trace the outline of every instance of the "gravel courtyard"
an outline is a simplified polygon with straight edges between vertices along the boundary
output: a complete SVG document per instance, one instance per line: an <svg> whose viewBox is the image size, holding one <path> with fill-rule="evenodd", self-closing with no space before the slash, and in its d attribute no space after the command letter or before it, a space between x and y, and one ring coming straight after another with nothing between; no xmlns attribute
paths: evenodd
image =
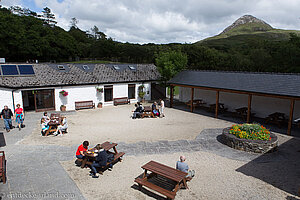
<svg viewBox="0 0 300 200"><path fill-rule="evenodd" d="M61 194L60 199L156 199L165 199L156 193L149 190L138 191L133 180L143 172L141 166L151 160L157 161L174 167L180 155L185 155L190 168L196 170L196 176L188 184L189 190L181 190L177 192L176 199L241 199L262 200L284 199L291 200L300 199L297 195L297 191L300 186L300 139L278 134L280 148L276 153L262 155L244 152L232 149L219 142L218 137L221 133L223 128L232 125L229 122L174 109L166 109L166 117L157 119L138 119L134 120L130 118L132 106L119 106L100 109L66 113L69 124L68 134L56 137L52 136L42 137L39 130L39 121L41 113L29 113L26 118L26 128L19 132L15 129L9 133L4 133L6 146L0 148L5 151L8 163L7 170L8 183L0 186L0 195L5 199L14 199L11 194L41 194L56 193ZM91 147L106 140L118 143L117 149L126 153L123 161L116 164L112 171L106 171L97 180L90 177L88 168L82 169L74 165L76 148L84 140L89 140Z"/></svg>
<svg viewBox="0 0 300 200"><path fill-rule="evenodd" d="M200 115L173 109L166 108L165 112L166 116L165 118L157 118L131 119L132 111L134 107L133 105L122 105L124 106L111 107L111 106L93 110L81 110L71 115L67 116L69 126L68 131L69 133L61 137L56 137L52 136L46 137L41 137L39 124L36 125L36 130L28 137L23 140L21 144L39 145L43 144L68 145L80 144L83 140L87 140L91 143L97 143L107 141L133 143L141 141L147 141L149 142L161 140L170 140L193 139L203 130L209 128L221 128L232 125L231 123Z"/></svg>

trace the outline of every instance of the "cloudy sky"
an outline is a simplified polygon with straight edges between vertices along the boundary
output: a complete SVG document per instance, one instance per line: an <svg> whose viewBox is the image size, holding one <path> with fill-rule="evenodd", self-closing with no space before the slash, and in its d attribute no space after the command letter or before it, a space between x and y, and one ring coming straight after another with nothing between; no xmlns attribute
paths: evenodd
<svg viewBox="0 0 300 200"><path fill-rule="evenodd" d="M259 18L265 21L274 27L284 29L300 29L300 16L299 12L300 4L300 0L199 0L99 0L0 0L1 5L6 6L17 5L28 8L39 13L46 6L50 8L55 15L59 25L68 31L72 16L79 20L78 27L83 30L88 30L95 25L104 33L115 40L124 42L143 43L171 43L175 42L186 43L192 43L208 37L218 34L242 15L250 14Z"/></svg>

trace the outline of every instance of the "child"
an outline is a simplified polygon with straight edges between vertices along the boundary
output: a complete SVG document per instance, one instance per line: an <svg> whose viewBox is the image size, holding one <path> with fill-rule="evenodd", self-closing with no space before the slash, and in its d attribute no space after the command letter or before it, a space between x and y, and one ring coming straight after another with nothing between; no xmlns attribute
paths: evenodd
<svg viewBox="0 0 300 200"><path fill-rule="evenodd" d="M46 132L49 128L49 126L45 119L43 118L41 119L41 123L42 129L41 134L44 136Z"/></svg>

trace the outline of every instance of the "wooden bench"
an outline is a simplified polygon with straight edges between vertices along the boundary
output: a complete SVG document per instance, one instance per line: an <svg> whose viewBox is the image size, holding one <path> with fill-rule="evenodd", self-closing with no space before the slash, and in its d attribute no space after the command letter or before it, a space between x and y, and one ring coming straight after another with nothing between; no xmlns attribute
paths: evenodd
<svg viewBox="0 0 300 200"><path fill-rule="evenodd" d="M136 177L135 182L138 183L141 187L142 185L147 187L164 195L168 198L170 199L174 199L176 194L175 192L167 190L156 185L146 180L144 180L141 178L137 178Z"/></svg>
<svg viewBox="0 0 300 200"><path fill-rule="evenodd" d="M6 182L6 162L5 155L4 151L0 151L0 178L2 181L4 185Z"/></svg>
<svg viewBox="0 0 300 200"><path fill-rule="evenodd" d="M95 109L95 102L94 104L92 100L90 101L81 101L75 102L75 110L82 109L92 108Z"/></svg>
<svg viewBox="0 0 300 200"><path fill-rule="evenodd" d="M202 99L197 99L192 101L194 102L192 103L190 99L189 101L185 103L189 108L193 105L194 108L202 106L206 104L207 103L204 103Z"/></svg>
<svg viewBox="0 0 300 200"><path fill-rule="evenodd" d="M114 155L114 160L110 162L107 162L106 166L102 167L104 168L113 163L117 161L120 161L121 163L122 156L126 153L122 152L117 153L119 154ZM88 162L87 160L86 165L90 165L91 166L93 162L89 161ZM83 159L77 159L77 161L82 162L83 162Z"/></svg>
<svg viewBox="0 0 300 200"><path fill-rule="evenodd" d="M265 123L267 124L271 123L269 124L274 124L278 126L280 129L286 122L285 114L283 113L276 112L269 115L269 116L265 118Z"/></svg>
<svg viewBox="0 0 300 200"><path fill-rule="evenodd" d="M130 99L127 98L129 97L124 97L120 98L113 98L114 106L125 104L130 104Z"/></svg>
<svg viewBox="0 0 300 200"><path fill-rule="evenodd" d="M109 152L113 154L114 154L114 159L110 162L108 162L104 168L108 166L110 164L112 164L117 161L121 161L122 156L126 153L122 152L118 152L116 148L117 144L117 143L104 142L104 143L100 145L102 146L104 150L108 151L113 148L114 152ZM84 168L86 164L88 165L92 165L92 163L95 158L94 154L90 154L86 153L86 158L84 159L79 159L75 160L78 161L82 163L81 166L81 168Z"/></svg>
<svg viewBox="0 0 300 200"><path fill-rule="evenodd" d="M142 168L144 171L142 178L136 178L135 181L139 186L140 191L144 185L145 186L158 192L164 195L168 198L170 199L174 199L178 190L183 186L187 189L188 189L188 187L186 181L186 176L189 174L168 166L159 163L154 161L151 161L142 166ZM168 190L148 181L149 179L150 181L152 177L157 177L157 175L159 175L173 181L175 186L173 190ZM152 173L148 174L148 171Z"/></svg>
<svg viewBox="0 0 300 200"><path fill-rule="evenodd" d="M155 117L152 111L152 108L149 106L145 106L144 108L144 112L142 113L141 118L147 117L151 117L154 118Z"/></svg>

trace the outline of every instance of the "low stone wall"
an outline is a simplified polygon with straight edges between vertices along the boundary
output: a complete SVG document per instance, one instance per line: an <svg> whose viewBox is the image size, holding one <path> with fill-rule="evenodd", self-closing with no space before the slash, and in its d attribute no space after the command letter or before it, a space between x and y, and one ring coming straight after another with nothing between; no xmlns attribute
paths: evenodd
<svg viewBox="0 0 300 200"><path fill-rule="evenodd" d="M277 136L275 134L271 133L270 132L271 139L270 141L254 140L241 139L236 137L235 135L229 133L230 128L226 128L224 129L223 130L222 137L223 143L235 149L242 150L247 152L262 153L272 152L277 150L278 142Z"/></svg>

